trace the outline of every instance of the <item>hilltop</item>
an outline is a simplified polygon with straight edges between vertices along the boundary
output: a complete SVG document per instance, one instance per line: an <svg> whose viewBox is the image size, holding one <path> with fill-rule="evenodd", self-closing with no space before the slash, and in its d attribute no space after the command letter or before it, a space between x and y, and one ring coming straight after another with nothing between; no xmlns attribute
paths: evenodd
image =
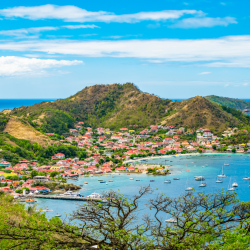
<svg viewBox="0 0 250 250"><path fill-rule="evenodd" d="M135 124L141 127L146 127L153 124L171 125L182 126L194 130L199 127L206 127L221 132L229 127L239 126L241 127L250 125L249 119L242 112L230 107L225 106L209 100L208 97L202 97L198 96L190 99L178 102L173 102L168 99L163 99L157 96L140 91L134 84L130 83L124 84L97 85L86 87L74 95L68 98L49 102L47 101L30 106L17 108L12 111L9 116L18 118L30 125L37 130L43 133L55 133L61 135L67 135L70 128L75 128L75 124L80 121L84 122L85 127L90 126L94 128L99 127L109 128L112 130L117 130L123 127L128 127ZM15 136L13 129L11 134ZM30 140L27 136L25 139Z"/></svg>
<svg viewBox="0 0 250 250"><path fill-rule="evenodd" d="M50 102L44 102L27 107L23 107L12 110L11 115L17 116L26 118L33 126L44 132L52 132L60 134L66 132L73 127L76 121L82 121L94 127L99 126L110 127L108 128L114 129L132 124L136 124L142 126L146 126L150 124L157 124L165 114L165 110L167 106L171 101L167 99L162 99L154 95L142 92L132 83L128 83L124 84L96 85L85 88L69 98Z"/></svg>
<svg viewBox="0 0 250 250"><path fill-rule="evenodd" d="M205 98L210 101L214 102L218 104L233 108L238 109L236 110L244 111L244 109L250 109L250 102L244 100L232 98L216 96L214 95L209 95L211 96L206 96Z"/></svg>
<svg viewBox="0 0 250 250"><path fill-rule="evenodd" d="M240 120L235 117L231 114L225 111L219 106L213 103L205 98L200 96L196 96L196 97L186 100L179 102L171 102L168 106L168 113L166 117L162 121L161 125L168 125L172 124L175 125L184 126L193 130L199 127L203 127L217 130L221 131L230 127L237 126L241 123Z"/></svg>

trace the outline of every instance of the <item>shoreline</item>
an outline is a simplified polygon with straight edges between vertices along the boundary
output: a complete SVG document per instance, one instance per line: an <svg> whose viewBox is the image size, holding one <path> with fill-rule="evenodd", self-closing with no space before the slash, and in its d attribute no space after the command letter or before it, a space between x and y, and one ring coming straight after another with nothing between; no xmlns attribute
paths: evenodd
<svg viewBox="0 0 250 250"><path fill-rule="evenodd" d="M127 160L123 162L124 164L129 163L135 163L136 161L147 160L153 159L166 158L174 157L187 156L195 156L202 155L200 156L205 155L222 155L226 154L230 155L235 154L240 155L242 154L243 155L247 153L226 153L228 152L222 153L223 152L219 153L218 152L216 153L193 153L183 154L167 155L158 156L148 157L141 158L134 160Z"/></svg>

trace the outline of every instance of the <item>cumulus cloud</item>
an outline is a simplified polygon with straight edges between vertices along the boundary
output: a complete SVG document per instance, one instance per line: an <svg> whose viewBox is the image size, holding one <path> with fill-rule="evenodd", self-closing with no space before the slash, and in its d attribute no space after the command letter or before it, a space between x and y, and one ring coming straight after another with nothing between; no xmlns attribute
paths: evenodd
<svg viewBox="0 0 250 250"><path fill-rule="evenodd" d="M237 24L237 22L235 18L233 17L227 17L221 18L217 17L217 18L204 17L198 18L194 17L192 18L188 18L177 21L175 24L169 26L169 27L174 28L183 28L187 29L192 28L200 28L205 27L207 28L217 26L227 26L230 24Z"/></svg>
<svg viewBox="0 0 250 250"><path fill-rule="evenodd" d="M29 53L36 53L40 52L53 54L70 55L75 55L89 57L104 57L137 58L145 60L150 60L157 63L162 62L175 62L201 65L211 67L250 67L250 36L235 36L223 37L215 39L164 39L142 40L137 39L131 40L107 40L97 41L93 40L89 41L61 40L37 40L3 43L5 42L0 42L0 50L19 51Z"/></svg>
<svg viewBox="0 0 250 250"><path fill-rule="evenodd" d="M7 76L28 75L33 75L42 74L46 73L45 69L55 68L74 65L82 64L84 62L75 60L73 61L64 60L44 59L30 58L11 56L5 56L7 57L2 56L1 58L0 56L0 76Z"/></svg>
<svg viewBox="0 0 250 250"><path fill-rule="evenodd" d="M199 75L204 75L212 73L210 72L203 72L199 73Z"/></svg>
<svg viewBox="0 0 250 250"><path fill-rule="evenodd" d="M4 9L0 9L0 15L5 17L14 18L22 18L34 20L45 19L59 19L63 20L67 22L107 22L107 23L111 22L130 23L139 22L144 20L148 20L157 21L171 19L177 19L181 17L186 14L197 15L203 15L203 11L191 10L167 10L151 12L142 12L131 14L127 14L117 15L113 13L104 11L91 12L72 5L64 6L60 6L48 4L47 5L28 7L22 6Z"/></svg>

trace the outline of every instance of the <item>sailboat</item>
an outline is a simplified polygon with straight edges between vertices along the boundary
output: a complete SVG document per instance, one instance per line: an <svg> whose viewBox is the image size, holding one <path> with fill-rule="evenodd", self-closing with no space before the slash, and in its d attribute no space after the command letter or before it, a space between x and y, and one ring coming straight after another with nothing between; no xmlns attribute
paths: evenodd
<svg viewBox="0 0 250 250"><path fill-rule="evenodd" d="M218 179L218 176L216 182L217 183L223 183L223 180L222 179Z"/></svg>
<svg viewBox="0 0 250 250"><path fill-rule="evenodd" d="M195 190L191 187L188 187L188 178L187 181L186 186L187 186L185 190L186 191L192 191Z"/></svg>
<svg viewBox="0 0 250 250"><path fill-rule="evenodd" d="M201 179L201 185L200 183L199 187L206 187L206 183L203 183Z"/></svg>
<svg viewBox="0 0 250 250"><path fill-rule="evenodd" d="M245 178L244 176L243 180L250 180L250 177L247 177L246 173L246 169L245 172Z"/></svg>
<svg viewBox="0 0 250 250"><path fill-rule="evenodd" d="M223 172L223 165L222 168L222 174L217 176L220 178L225 178L226 176Z"/></svg>
<svg viewBox="0 0 250 250"><path fill-rule="evenodd" d="M164 183L171 183L171 180L165 180Z"/></svg>
<svg viewBox="0 0 250 250"><path fill-rule="evenodd" d="M228 191L235 191L235 188L233 187L231 187L231 177L230 179L228 189Z"/></svg>

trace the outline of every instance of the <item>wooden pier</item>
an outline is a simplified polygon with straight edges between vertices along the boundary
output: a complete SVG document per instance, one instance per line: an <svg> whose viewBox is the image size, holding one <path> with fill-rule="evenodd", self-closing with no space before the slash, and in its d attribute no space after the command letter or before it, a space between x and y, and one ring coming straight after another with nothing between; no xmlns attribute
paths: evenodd
<svg viewBox="0 0 250 250"><path fill-rule="evenodd" d="M27 198L29 197L29 199L32 198L37 198L48 199L65 200L82 201L95 201L100 202L103 200L101 199L96 198L80 197L73 197L52 195L31 195L33 196L27 196Z"/></svg>

